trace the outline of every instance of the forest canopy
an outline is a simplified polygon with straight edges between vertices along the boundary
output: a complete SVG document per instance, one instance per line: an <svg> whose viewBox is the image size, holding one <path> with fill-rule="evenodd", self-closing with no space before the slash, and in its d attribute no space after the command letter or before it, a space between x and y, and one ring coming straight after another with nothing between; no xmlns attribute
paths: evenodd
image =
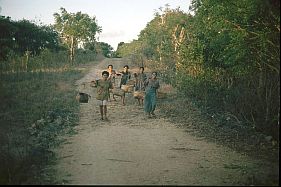
<svg viewBox="0 0 281 187"><path fill-rule="evenodd" d="M227 115L244 125L278 137L280 109L280 18L280 1L276 0L265 1L261 0L224 1L212 0L193 0L190 7L193 14L186 13L178 9L171 9L167 6L156 13L154 17L139 34L139 38L130 43L126 43L118 46L116 54L123 57L128 56L137 63L141 63L156 69L162 73L162 77L180 90L184 95L194 99L208 112L217 114L221 118Z"/></svg>

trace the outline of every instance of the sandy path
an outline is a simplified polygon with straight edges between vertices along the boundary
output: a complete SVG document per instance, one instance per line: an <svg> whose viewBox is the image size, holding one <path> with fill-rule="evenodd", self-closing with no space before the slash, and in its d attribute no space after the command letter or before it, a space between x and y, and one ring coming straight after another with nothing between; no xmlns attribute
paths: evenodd
<svg viewBox="0 0 281 187"><path fill-rule="evenodd" d="M156 109L157 119L146 119L142 107L138 106L130 94L126 94L126 106L122 106L119 97L116 102L112 101L108 105L109 121L101 121L95 98L92 98L88 104L81 104L80 117L80 124L76 126L77 134L69 137L65 143L60 147L56 151L60 158L54 167L57 171L56 180L59 184L130 184L136 185L139 184L143 185L147 184L200 185L244 185L252 180L251 178L258 172L262 175L270 169L268 165L258 160L254 160L227 148L208 142L204 139L192 136L183 128L178 128L170 122ZM89 73L82 79L77 81L78 89L90 94L94 96L95 90L88 85L84 88L81 84L95 78L95 74L106 68L109 63L113 64L115 69L120 69L124 64L121 59L107 59L91 69Z"/></svg>

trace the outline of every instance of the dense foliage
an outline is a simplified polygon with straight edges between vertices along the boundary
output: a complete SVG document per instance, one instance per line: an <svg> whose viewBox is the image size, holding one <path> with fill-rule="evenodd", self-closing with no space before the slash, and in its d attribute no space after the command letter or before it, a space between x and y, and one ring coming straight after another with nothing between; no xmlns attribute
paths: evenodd
<svg viewBox="0 0 281 187"><path fill-rule="evenodd" d="M12 21L10 17L0 16L0 73L7 72L30 71L46 70L46 68L59 68L73 65L74 61L77 64L91 61L95 59L98 53L102 54L107 57L111 57L113 53L113 49L109 44L102 42L97 42L95 35L103 30L97 24L96 18L79 12L75 13L69 13L63 8L61 8L61 13L53 13L56 21L54 25L39 25L27 20Z"/></svg>
<svg viewBox="0 0 281 187"><path fill-rule="evenodd" d="M91 45L92 43L93 47L97 39L95 37L96 33L100 33L103 29L98 25L95 17L91 18L89 15L78 12L76 14L67 12L64 8L61 8L61 13L54 13L55 21L54 27L59 33L62 39L62 40L66 45L69 50L70 62L73 63L74 61L75 51L78 47L78 44L84 44Z"/></svg>
<svg viewBox="0 0 281 187"><path fill-rule="evenodd" d="M17 21L13 21L8 17L0 16L0 31L1 29L0 36L0 61L7 60L10 56L14 54L25 55L29 54L30 55L38 55L43 49L58 50L59 46L59 38L57 32L50 26L39 26L26 20Z"/></svg>
<svg viewBox="0 0 281 187"><path fill-rule="evenodd" d="M77 112L77 104L73 103L73 83L81 75L76 72L74 77L68 74L67 67L69 59L72 63L74 59L77 64L94 60L98 52L107 57L129 57L137 66L147 66L160 72L161 78L177 87L181 94L192 99L214 118L220 118L221 123L231 119L236 121L238 125L255 129L278 139L279 134L280 100L280 0L241 0L237 1L227 0L193 0L190 9L192 13L185 13L179 9L161 8L156 12L154 17L139 34L139 38L129 43L120 42L117 51L113 52L111 46L103 42L96 42L95 34L101 32L101 28L97 24L96 19L80 12L76 13L68 13L63 7L60 14L55 12L56 25L37 25L27 20L13 21L8 17L0 16L0 97L3 102L0 106L1 113L0 148L0 160L4 167L0 168L0 183L8 184L14 181L15 183L24 181L28 170L32 167L33 159L38 158L38 151L47 150L62 128L70 128L77 119L72 118L71 110ZM62 85L72 85L69 89L58 84L59 79ZM38 71L50 71L50 73L38 72L29 73L28 71ZM18 173L24 174L19 178ZM36 172L33 167L30 171Z"/></svg>
<svg viewBox="0 0 281 187"><path fill-rule="evenodd" d="M239 124L254 128L276 138L279 136L280 88L280 1L276 0L265 1L259 0L224 1L212 0L193 0L190 9L193 14L185 13L178 9L171 9L167 6L156 13L154 17L140 33L138 40L118 46L116 53L123 56L141 57L145 64L160 71L164 79L174 85L185 95L194 99L208 112L215 116L223 116L227 119L234 118Z"/></svg>
<svg viewBox="0 0 281 187"><path fill-rule="evenodd" d="M98 47L99 45L100 50L103 55L104 56L110 58L108 57L112 57L113 53L113 47L108 44L104 42L99 42L98 45L99 43Z"/></svg>

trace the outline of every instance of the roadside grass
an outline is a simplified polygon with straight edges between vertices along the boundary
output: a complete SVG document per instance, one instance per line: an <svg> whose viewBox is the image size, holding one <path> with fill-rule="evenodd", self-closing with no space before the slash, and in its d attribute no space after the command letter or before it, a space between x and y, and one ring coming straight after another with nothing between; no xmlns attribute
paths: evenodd
<svg viewBox="0 0 281 187"><path fill-rule="evenodd" d="M279 182L279 143L270 139L265 135L253 129L238 123L236 119L230 116L220 115L222 116L212 116L199 106L197 102L189 98L182 94L177 92L176 94L170 93L165 99L159 99L157 106L162 114L164 114L166 118L178 127L183 129L188 133L198 138L231 148L233 150L243 155L247 155L255 159L265 160L264 164L270 164L272 168L271 172L266 175L261 175L258 173L251 178L243 185L264 186L278 186ZM248 171L243 168L239 168L242 170ZM230 168L232 166L225 166Z"/></svg>
<svg viewBox="0 0 281 187"><path fill-rule="evenodd" d="M5 74L0 75L0 164L0 184L40 184L40 172L53 154L49 149L58 145L62 140L59 135L70 133L74 133L73 127L78 124L79 116L79 104L75 99L76 94L75 87L75 81L81 78L86 73L82 69L69 68L62 71L52 72L25 72Z"/></svg>

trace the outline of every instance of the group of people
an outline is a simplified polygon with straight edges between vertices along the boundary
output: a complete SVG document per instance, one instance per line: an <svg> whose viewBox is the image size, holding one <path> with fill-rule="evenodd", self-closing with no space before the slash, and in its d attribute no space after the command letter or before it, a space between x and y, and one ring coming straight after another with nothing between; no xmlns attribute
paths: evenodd
<svg viewBox="0 0 281 187"><path fill-rule="evenodd" d="M100 108L101 120L108 120L107 115L107 103L110 96L110 89L117 87L121 88L123 84L126 85L131 78L131 74L129 71L129 66L125 65L122 72L118 73L113 69L113 65L108 65L108 69L102 72L102 78L95 81L97 89L96 99ZM140 67L139 72L134 74L135 80L135 91L145 91L144 106L144 110L148 118L154 117L156 113L154 113L156 106L156 96L157 90L160 86L159 81L157 78L157 72L153 72L149 78L144 72L144 67ZM116 76L120 75L122 77L119 85L116 81Z"/></svg>

